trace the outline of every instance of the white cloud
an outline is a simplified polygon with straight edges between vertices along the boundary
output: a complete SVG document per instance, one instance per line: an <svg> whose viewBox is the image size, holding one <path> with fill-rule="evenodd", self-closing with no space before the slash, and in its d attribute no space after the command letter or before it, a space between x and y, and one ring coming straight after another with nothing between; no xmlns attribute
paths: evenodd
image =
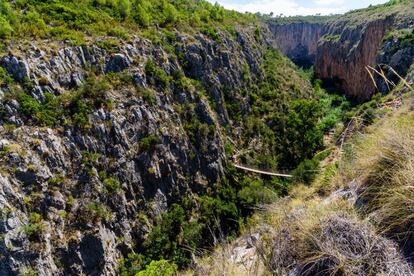
<svg viewBox="0 0 414 276"><path fill-rule="evenodd" d="M221 5L228 9L236 10L240 12L249 12L254 13L259 12L264 14L268 14L272 12L276 15L283 14L287 16L298 15L311 15L320 14L325 15L343 13L352 9L364 7L370 4L378 4L387 2L387 0L306 0L313 4L311 5L307 4L306 6L297 3L301 0L207 0L213 3L217 2Z"/></svg>
<svg viewBox="0 0 414 276"><path fill-rule="evenodd" d="M342 12L346 11L346 6L336 6L335 8L329 7L323 7L317 6L310 8L301 6L293 0L254 0L247 3L237 3L231 2L227 0L223 0L218 2L223 6L228 9L236 10L242 12L249 12L254 13L258 12L266 14L272 12L275 14L282 14L290 16L293 15L306 15L325 14L329 14ZM339 1L337 0L315 0L318 1ZM214 0L208 0L213 3L217 1Z"/></svg>
<svg viewBox="0 0 414 276"><path fill-rule="evenodd" d="M313 2L317 5L327 6L332 5L342 5L346 2L343 0L316 0Z"/></svg>

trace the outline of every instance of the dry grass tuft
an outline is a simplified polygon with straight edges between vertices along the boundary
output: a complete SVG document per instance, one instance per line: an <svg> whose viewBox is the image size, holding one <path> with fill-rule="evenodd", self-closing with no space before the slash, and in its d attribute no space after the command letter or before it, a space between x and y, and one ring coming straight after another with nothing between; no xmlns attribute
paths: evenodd
<svg viewBox="0 0 414 276"><path fill-rule="evenodd" d="M406 106L395 113L385 116L373 125L367 128L347 145L344 154L328 163L323 171L315 180L312 186L298 185L291 189L288 196L268 206L257 221L256 228L266 226L266 231L260 232L260 238L255 244L248 259L255 260L248 265L237 260L237 251L240 247L239 240L232 244L219 247L212 256L200 259L195 273L199 275L383 275L414 275L414 270L405 258L414 256L414 236L413 231L414 223L414 108ZM405 256L401 254L398 244L402 246Z"/></svg>
<svg viewBox="0 0 414 276"><path fill-rule="evenodd" d="M351 202L341 197L334 197L328 200L324 200L315 195L313 189L300 186L292 192L295 198L285 198L269 208L265 221L271 226L272 232L267 238L263 238L261 243L258 247L258 251L269 271L274 275L334 275L408 275L414 272L401 256L395 244L376 233L374 228L365 221L360 219Z"/></svg>
<svg viewBox="0 0 414 276"><path fill-rule="evenodd" d="M411 267L401 258L394 243L376 234L367 224L347 215L338 213L324 218L310 236L308 236L302 249L302 260L300 264L299 275L407 275L412 275Z"/></svg>
<svg viewBox="0 0 414 276"><path fill-rule="evenodd" d="M355 160L348 161L348 169L347 176L348 180L355 179L357 184L358 203L358 207L375 222L378 227L387 235L395 239L402 244L409 243L414 239L412 231L414 223L414 116L410 110L401 116L396 116L390 119L387 123L380 126L373 130L371 134L365 135L357 144Z"/></svg>
<svg viewBox="0 0 414 276"><path fill-rule="evenodd" d="M231 276L237 276L242 275L247 276L264 275L266 270L258 255L257 254L255 246L251 245L246 245L246 237L241 237L235 243L222 245L216 249L212 255L196 259L196 263L195 268L191 271L187 271L187 275L200 275Z"/></svg>
<svg viewBox="0 0 414 276"><path fill-rule="evenodd" d="M409 275L414 273L401 256L394 243L380 236L365 222L360 220L351 210L347 202L340 200L329 206L321 202L314 202L302 209L297 209L286 214L283 221L274 226L273 236L262 244L259 251L268 269L274 275L288 275L292 273L296 275L376 275L380 274L391 275Z"/></svg>

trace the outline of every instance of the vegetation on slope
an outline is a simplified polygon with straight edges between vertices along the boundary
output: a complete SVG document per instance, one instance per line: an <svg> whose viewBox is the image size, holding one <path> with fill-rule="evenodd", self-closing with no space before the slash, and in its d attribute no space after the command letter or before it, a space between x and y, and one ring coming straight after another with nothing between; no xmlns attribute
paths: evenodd
<svg viewBox="0 0 414 276"><path fill-rule="evenodd" d="M357 109L353 120L365 125L363 133L354 128L352 138L345 145L341 156L341 144L333 149L332 153L324 162L322 170L311 183L294 185L289 191L289 196L278 200L252 219L252 227L247 233L260 233L260 239L255 243L256 251L254 256L248 255L250 260L255 260L244 267L232 260L237 252L231 244L217 250L217 254L198 261L199 268L212 274L233 273L240 275L257 275L257 273L288 274L293 270L300 275L363 275L380 274L411 275L414 269L410 263L413 255L412 242L412 229L414 222L412 214L413 202L412 186L414 169L412 162L414 158L413 145L414 139L412 99L413 93L402 96L405 104L397 111L390 109L398 107L401 98L388 97L374 100L378 109L374 113L375 120L365 121L363 110L369 108L369 104ZM399 94L401 90L397 88L395 92Z"/></svg>
<svg viewBox="0 0 414 276"><path fill-rule="evenodd" d="M155 28L172 29L176 28L188 31L197 30L213 31L216 26L221 27L250 22L256 19L254 15L242 14L226 10L218 5L213 5L205 1L188 0L166 1L160 1L146 0L142 1L132 0L83 0L79 1L57 0L38 1L34 0L20 0L18 1L1 1L0 6L0 38L4 39L11 38L48 38L68 40L78 44L83 42L85 37L92 36L113 36L126 39L137 32L145 33Z"/></svg>
<svg viewBox="0 0 414 276"><path fill-rule="evenodd" d="M274 17L265 15L261 16L266 20L280 25L295 24L305 23L314 24L324 24L338 17L338 15L332 15L320 16L316 15L308 16L284 16L282 15Z"/></svg>
<svg viewBox="0 0 414 276"><path fill-rule="evenodd" d="M353 10L338 18L334 23L339 24L346 21L348 26L357 25L376 20L382 18L386 18L393 15L396 19L396 24L400 21L408 18L412 18L414 14L414 3L410 0L391 0L384 4L376 5L372 5L368 8Z"/></svg>
<svg viewBox="0 0 414 276"><path fill-rule="evenodd" d="M299 166L296 172L299 179L309 179L308 172L316 169L313 155L323 148L323 137L344 117L349 105L343 97L326 94L315 81L313 88L296 67L276 50L270 49L265 53L262 65L263 78L259 80L252 77L247 66L245 72L246 88L241 91L227 91L224 96L227 110L233 122L232 128L227 130L227 135L234 139L237 135L231 131L237 126L241 127L240 140L236 141L238 146L253 150L240 157L241 161L267 169L280 169L291 170ZM168 30L178 29L190 32L202 32L220 43L219 28L224 28L232 34L231 25L244 23L255 19L250 15L241 15L201 1L114 1L29 1L19 0L0 3L0 36L8 40L26 38L68 40L76 44L82 44L95 36L114 36L118 38L97 45L112 53L121 40L137 32L156 41L161 32L169 38L175 37ZM144 213L138 215L137 220L142 225L154 225L145 241L136 241L135 253L125 257L119 269L122 274L129 275L144 269L155 271L162 269L171 271L188 266L197 250L209 249L219 238L236 236L255 206L274 201L278 196L286 194L289 182L273 178L249 177L233 168L230 164L226 170L226 176L207 190L194 195L192 200L179 199L162 216L151 221ZM145 63L145 72L150 81L150 87L146 88L134 84L128 74L124 73L97 76L91 71L86 82L77 88L57 96L46 93L43 101L36 100L31 94L32 85L29 81L19 84L14 83L4 70L0 70L0 85L7 88L6 101L17 100L27 125L45 126L53 128L70 127L86 132L90 128L88 116L99 107L109 110L114 107L110 95L111 90L127 88L150 106L156 105L155 91L166 93L190 87L199 92L198 98L208 98L214 110L214 105L198 80L191 79L177 71L169 75L151 61ZM178 107L184 127L195 149L203 152L199 137L208 140L209 135L217 133L215 126L203 125L194 113L194 107L189 104ZM97 167L107 194L115 193L121 189L119 182L104 171L104 167L94 163L97 159L90 153L85 153L85 170ZM105 221L110 214L106 205L93 202L85 207L85 212L95 219ZM139 145L140 151L151 151L155 145L161 143L158 137L151 135L142 139ZM174 39L167 39L161 46L168 50L169 54L177 56L174 49ZM236 149L227 144L226 149L229 158L236 153ZM261 34L257 27L254 35L259 39ZM32 225L37 226L39 222L35 219Z"/></svg>
<svg viewBox="0 0 414 276"><path fill-rule="evenodd" d="M241 133L241 141L260 140L260 148L241 158L262 168L295 168L299 163L304 162L295 173L299 179L309 179L309 171L317 169L314 160L310 161L314 154L323 147L322 139L324 134L330 131L345 115L345 111L349 109L349 104L343 97L326 94L320 87L320 83L315 81L313 89L305 78L307 74L300 74L291 62L274 50L269 50L264 59L263 65L264 79L257 84L253 83L245 91L237 92L246 96L250 104L250 110L241 111L242 103L238 94L231 95L238 101L233 101L230 95L226 99L228 110L235 124L240 124L246 130ZM155 225L147 239L137 247L137 253L129 255L122 263L121 272L127 274L142 270L154 260L168 260L182 268L191 264L193 251L209 247L215 243L217 238L230 237L237 234L246 217L251 215L255 206L272 202L280 195L285 195L289 182L272 178L251 178L229 166L227 170L227 177L218 182L205 193L196 194L193 200L182 199L171 206L168 212L155 221ZM98 76L92 74L82 86L58 96L46 93L44 102L39 102L30 95L30 82L21 85L13 84L5 72L3 79L14 91L4 100L9 101L17 99L20 104L20 111L26 116L27 124L52 127L52 128L74 126L84 132L90 128L88 117L93 111L99 108L111 109L113 104L109 95L110 90L127 88L145 99L146 104L152 105L156 103L144 92L153 89L178 89L183 76L170 76L150 62L145 66L148 76L155 76L160 79L154 80L153 87L145 88L134 85L127 73L110 74ZM195 116L188 118L183 117L184 126L192 142L198 149L198 131L204 127ZM151 151L154 145L161 142L157 136L149 136L141 140L140 151ZM102 180L108 193L116 191L120 185L112 179L102 175ZM143 214L139 221L144 225L149 223L148 218ZM229 157L235 153L233 148L228 150ZM249 147L251 143L245 142L244 146Z"/></svg>
<svg viewBox="0 0 414 276"><path fill-rule="evenodd" d="M346 118L345 114L351 107L350 103L342 96L327 93L321 87L321 81L312 79L312 75L306 73L298 74L290 61L275 52L271 52L265 57L264 68L267 78L263 81L256 85L252 85L248 92L251 106L253 112L240 117L236 117L235 121L243 122L245 131L242 136L244 149L251 149L239 158L244 162L265 169L276 169L290 171L297 167L302 162L312 158L316 152L323 148L323 136L333 129L338 122ZM313 88L309 87L309 82L313 82ZM308 83L304 82L303 78L308 80ZM232 99L232 104L236 101Z"/></svg>
<svg viewBox="0 0 414 276"><path fill-rule="evenodd" d="M242 112L232 113L236 108L237 101L231 101L230 114L236 124L246 122L246 131L242 132L242 140L260 139L262 148L247 156L243 156L241 160L257 160L254 164L264 168L277 168L274 156L285 154L285 159L279 159L293 168L306 158L310 158L323 146L322 141L323 134L330 130L338 121L342 120L349 105L344 98L336 95L327 95L320 87L319 82L315 82L315 93L300 99L302 93L306 93L300 85L301 81L306 88L306 82L287 59L270 50L264 61L265 79L257 85L252 85L248 90L243 91L251 102L251 112ZM227 178L221 180L205 194L196 195L196 203L184 200L171 207L167 213L162 216L141 248L139 253L130 256L124 260L122 271L138 271L152 260L168 259L182 268L192 263L192 254L199 254L219 240L236 236L245 219L253 213L255 206L272 202L280 195L284 195L290 182L275 178L247 177L244 172L238 172L230 164L227 169ZM233 148L229 145L229 157L235 153ZM298 171L298 177L303 177L307 173ZM294 81L296 80L296 88L292 88ZM283 127L274 127L278 123ZM276 144L283 143L285 147ZM249 148L249 142L244 145ZM229 104L230 98L225 100ZM277 117L271 117L275 113Z"/></svg>

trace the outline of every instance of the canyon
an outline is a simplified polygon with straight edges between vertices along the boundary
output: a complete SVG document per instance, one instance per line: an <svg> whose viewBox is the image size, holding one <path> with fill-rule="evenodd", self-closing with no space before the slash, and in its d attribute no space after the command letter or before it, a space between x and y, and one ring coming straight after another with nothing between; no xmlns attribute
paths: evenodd
<svg viewBox="0 0 414 276"><path fill-rule="evenodd" d="M134 275L154 261L168 260L183 269L194 264L194 255L200 251L208 251L227 236L237 236L245 218L253 214L256 205L287 195L291 182L237 170L244 167L255 173L278 170L295 172L301 168L306 172L315 155L324 148L323 140L350 109L351 104L342 96L328 94L300 69L313 67L315 78L323 80L323 87L335 90L358 102L368 101L376 91L386 94L391 90L386 78L398 85L401 77L413 82L414 46L411 39L414 27L414 4L406 0L401 12L401 5L369 8L322 20L287 22L226 11L218 5L187 3L197 11L166 2L120 10L108 1L81 1L81 8L70 1L57 1L50 5L41 1L10 1L8 5L0 3L0 19L6 22L0 29L4 41L0 49L0 275ZM370 75L366 66L371 66L383 73L383 77ZM237 154L243 166L233 164L232 159ZM342 218L336 220L348 227Z"/></svg>
<svg viewBox="0 0 414 276"><path fill-rule="evenodd" d="M289 57L300 66L308 67L313 65L315 77L324 81L329 86L357 101L367 101L378 88L381 93L385 94L391 91L386 87L384 79L377 75L375 77L377 84L374 84L366 66L376 67L385 64L395 68L402 77L406 76L413 61L412 50L413 44L402 46L398 38L391 38L384 40L386 34L403 30L412 30L414 23L412 11L414 4L407 1L404 11L387 10L381 11L354 11L343 16L334 16L327 19L321 19L322 23L308 22L292 23L278 22L278 20L269 20L270 29L274 35L281 51ZM386 76L397 82L399 81L389 68L383 68Z"/></svg>

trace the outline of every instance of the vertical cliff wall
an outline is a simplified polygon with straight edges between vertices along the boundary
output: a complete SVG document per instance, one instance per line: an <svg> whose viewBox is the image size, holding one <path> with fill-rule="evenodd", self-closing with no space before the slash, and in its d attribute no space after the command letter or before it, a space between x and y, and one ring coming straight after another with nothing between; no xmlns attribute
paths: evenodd
<svg viewBox="0 0 414 276"><path fill-rule="evenodd" d="M270 20L268 24L280 49L299 66L306 67L314 66L315 76L331 87L342 92L349 97L361 101L369 99L378 87L380 92L385 93L389 90L381 78L376 78L375 86L367 70L367 66L377 66L385 64L393 67L401 76L405 77L413 61L413 43L411 33L414 27L414 2L406 0L395 4L388 3L384 5L374 6L365 9L353 11L341 16L331 18L325 22L315 23L306 18L301 22L285 23ZM383 69L388 77L397 82L400 81L386 65ZM405 31L405 36L401 36L401 31Z"/></svg>
<svg viewBox="0 0 414 276"><path fill-rule="evenodd" d="M377 55L386 31L392 26L393 21L392 17L388 17L370 22L365 25L360 25L354 28L349 28L347 23L339 22L335 22L327 26L328 30L319 42L317 52L317 56L314 68L316 77L326 81L325 82L342 91L348 96L358 100L367 100L375 90L374 84L370 79L369 73L366 69L367 66L375 66Z"/></svg>
<svg viewBox="0 0 414 276"><path fill-rule="evenodd" d="M269 22L269 27L275 38L281 51L297 64L303 67L311 67L315 62L317 50L318 42L323 33L324 27L323 23L307 23L303 22L287 24L281 24L274 22Z"/></svg>

